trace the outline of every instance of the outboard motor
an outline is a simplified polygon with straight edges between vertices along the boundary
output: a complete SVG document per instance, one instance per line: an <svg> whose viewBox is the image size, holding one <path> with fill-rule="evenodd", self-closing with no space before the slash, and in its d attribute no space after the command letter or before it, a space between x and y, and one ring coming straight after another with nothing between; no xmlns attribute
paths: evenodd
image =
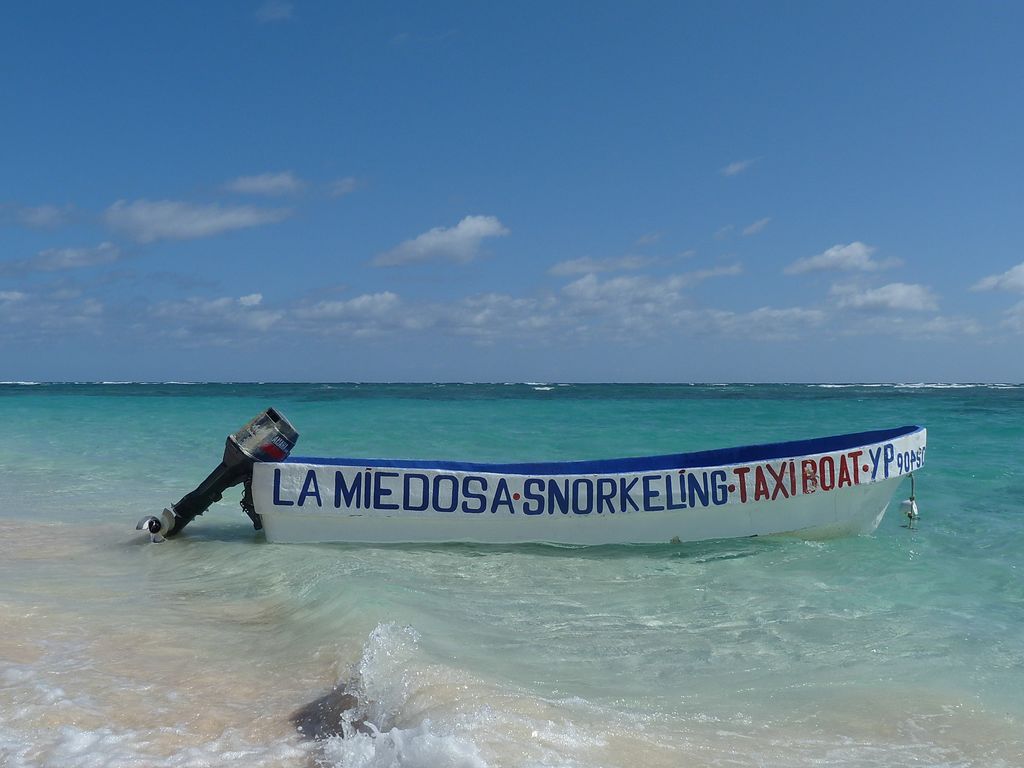
<svg viewBox="0 0 1024 768"><path fill-rule="evenodd" d="M225 490L240 483L245 484L241 506L259 531L262 527L262 522L253 505L251 487L254 462L283 461L294 447L299 435L289 421L279 412L272 408L268 408L235 433L227 437L222 461L199 486L169 508L165 508L160 516L148 516L139 521L136 530L147 529L153 541L161 541L163 537L176 535L197 516L201 515L214 503L220 500Z"/></svg>

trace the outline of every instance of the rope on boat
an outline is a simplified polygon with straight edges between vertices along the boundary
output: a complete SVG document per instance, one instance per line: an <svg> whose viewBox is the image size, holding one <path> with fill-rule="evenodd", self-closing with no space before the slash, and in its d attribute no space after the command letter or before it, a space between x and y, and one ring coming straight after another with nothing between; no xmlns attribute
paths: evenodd
<svg viewBox="0 0 1024 768"><path fill-rule="evenodd" d="M908 529L914 529L915 523L920 518L918 507L916 501L916 484L914 475L912 471L909 475L911 482L911 490L910 497L901 503L901 513L907 517L908 521L907 525Z"/></svg>

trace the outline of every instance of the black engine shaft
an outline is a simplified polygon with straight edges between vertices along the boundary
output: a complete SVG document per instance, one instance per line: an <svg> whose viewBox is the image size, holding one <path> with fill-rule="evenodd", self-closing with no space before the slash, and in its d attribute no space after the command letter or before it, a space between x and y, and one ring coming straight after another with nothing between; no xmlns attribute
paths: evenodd
<svg viewBox="0 0 1024 768"><path fill-rule="evenodd" d="M283 461L290 453L299 438L298 433L287 419L275 409L269 408L226 439L222 461L200 485L158 516L147 516L138 522L137 530L147 529L154 541L177 534L196 517L203 514L212 504L220 500L225 490L241 483L245 484L242 506L258 531L263 526L253 507L250 487L253 466L256 462Z"/></svg>

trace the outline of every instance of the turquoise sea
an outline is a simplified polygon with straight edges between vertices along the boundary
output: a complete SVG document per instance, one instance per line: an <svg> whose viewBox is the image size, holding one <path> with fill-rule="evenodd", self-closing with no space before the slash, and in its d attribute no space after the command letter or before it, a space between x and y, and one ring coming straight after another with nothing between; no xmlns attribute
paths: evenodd
<svg viewBox="0 0 1024 768"><path fill-rule="evenodd" d="M1024 766L1024 385L983 385L181 384L56 384L0 383L0 766L70 768L250 766L410 767L551 766ZM909 531L896 512L910 485L905 483L878 530L869 536L814 542L783 538L634 547L269 545L239 510L237 487L175 540L153 545L134 526L196 486L219 461L225 437L271 404L301 431L297 454L510 461L605 458L696 450L917 423L929 427L928 463L917 475L920 527ZM314 743L300 738L288 715L341 683L358 696L367 731Z"/></svg>

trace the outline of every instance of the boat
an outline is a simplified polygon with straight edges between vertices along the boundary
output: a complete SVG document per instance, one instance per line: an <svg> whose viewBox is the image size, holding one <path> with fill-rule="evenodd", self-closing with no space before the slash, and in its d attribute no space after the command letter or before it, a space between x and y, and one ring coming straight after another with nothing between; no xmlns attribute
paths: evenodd
<svg viewBox="0 0 1024 768"><path fill-rule="evenodd" d="M579 545L668 543L781 534L817 538L869 533L878 526L898 486L909 476L912 495L900 506L911 528L918 517L913 474L925 464L927 429L914 425L801 440L656 456L565 462L513 463L298 457L290 455L300 434L280 412L270 407L226 439L222 461L198 487L156 516L146 516L135 526L157 541L176 535L234 485L244 484L241 507L270 542L432 543L461 542L508 544L536 542Z"/></svg>
<svg viewBox="0 0 1024 768"><path fill-rule="evenodd" d="M459 542L506 544L537 542L574 545L648 544L773 535L821 538L869 533L878 526L899 484L925 464L926 428L913 425L809 439L657 456L565 462L497 463L381 459L260 456L252 462L250 515L271 542L430 543ZM907 513L912 525L918 511L912 494ZM289 433L287 447L289 451L298 435Z"/></svg>

